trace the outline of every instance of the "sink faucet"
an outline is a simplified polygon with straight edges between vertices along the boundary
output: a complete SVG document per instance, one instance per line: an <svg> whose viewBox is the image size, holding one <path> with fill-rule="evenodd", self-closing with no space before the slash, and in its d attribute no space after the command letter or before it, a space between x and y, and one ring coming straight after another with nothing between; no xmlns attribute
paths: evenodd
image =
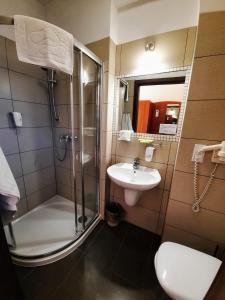
<svg viewBox="0 0 225 300"><path fill-rule="evenodd" d="M133 169L135 170L139 169L140 163L140 162L139 158L135 158L133 162Z"/></svg>

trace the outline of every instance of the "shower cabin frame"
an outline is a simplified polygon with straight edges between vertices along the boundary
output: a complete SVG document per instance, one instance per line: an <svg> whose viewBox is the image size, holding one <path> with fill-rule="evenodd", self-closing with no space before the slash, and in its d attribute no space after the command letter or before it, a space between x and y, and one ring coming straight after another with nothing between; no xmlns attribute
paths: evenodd
<svg viewBox="0 0 225 300"><path fill-rule="evenodd" d="M70 98L72 138L72 160L73 180L72 199L74 203L75 212L74 216L75 228L75 234L78 233L80 234L72 241L63 247L46 254L35 256L26 257L17 255L13 253L11 255L14 262L19 265L29 267L45 265L57 261L71 253L80 246L100 221L101 220L100 213L100 106L102 94L102 61L93 53L81 43L78 40L74 39L74 51L79 51L79 72L80 82L79 86L80 114L81 118L79 123L80 129L79 140L80 138L80 162L81 170L83 170L83 115L84 111L83 86L82 76L83 72L83 55L86 55L97 64L97 76L96 99L96 134L95 155L96 179L97 205L98 209L95 216L86 227L84 217L85 210L84 187L84 175L81 171L82 191L82 229L79 233L77 230L78 221L77 214L77 200L75 188L75 175L76 177L75 161L76 139L74 127L73 98L73 76L70 77ZM10 229L10 235L11 241L15 242L12 224L9 224Z"/></svg>

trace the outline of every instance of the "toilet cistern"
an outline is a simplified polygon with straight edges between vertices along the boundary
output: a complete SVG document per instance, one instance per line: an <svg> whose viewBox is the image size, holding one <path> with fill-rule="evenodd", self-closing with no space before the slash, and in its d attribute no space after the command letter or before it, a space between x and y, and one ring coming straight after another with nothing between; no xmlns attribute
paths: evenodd
<svg viewBox="0 0 225 300"><path fill-rule="evenodd" d="M106 170L111 180L118 185L124 188L124 196L126 204L130 206L134 206L137 202L142 191L148 190L153 188L159 184L161 180L161 177L157 169L153 169L146 167L141 166L137 162L132 164L124 163L119 163L111 166Z"/></svg>

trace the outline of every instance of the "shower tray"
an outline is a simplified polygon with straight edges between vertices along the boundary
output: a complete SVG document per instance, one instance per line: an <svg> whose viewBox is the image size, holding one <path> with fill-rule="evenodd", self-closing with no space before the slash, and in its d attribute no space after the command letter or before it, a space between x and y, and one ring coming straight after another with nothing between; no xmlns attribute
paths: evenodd
<svg viewBox="0 0 225 300"><path fill-rule="evenodd" d="M64 252L68 255L68 251L72 252L74 249L74 243L81 234L82 232L82 224L78 222L78 227L75 232L74 207L74 203L71 201L59 195L55 195L55 196L46 201L42 204L27 213L13 222L12 223L14 234L16 238L16 249L10 249L13 261L18 264L29 266L30 262L32 266L37 265L41 265L49 263L49 259L54 259L51 261L55 261L61 258ZM95 215L93 211L85 207L85 215L87 219L86 223L87 227L92 221ZM10 241L10 236L7 225L5 229L7 240ZM81 205L77 204L78 216L81 216ZM61 250L61 255L53 254ZM67 247L70 243L72 247Z"/></svg>

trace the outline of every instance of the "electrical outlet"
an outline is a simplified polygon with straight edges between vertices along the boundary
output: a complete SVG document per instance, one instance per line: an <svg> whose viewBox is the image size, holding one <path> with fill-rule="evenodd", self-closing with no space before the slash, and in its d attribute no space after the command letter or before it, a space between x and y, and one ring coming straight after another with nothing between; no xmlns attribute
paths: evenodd
<svg viewBox="0 0 225 300"><path fill-rule="evenodd" d="M193 162L198 161L196 162L202 163L204 159L205 152L199 152L199 150L200 150L206 145L200 144L195 144L195 145L193 150L192 159Z"/></svg>
<svg viewBox="0 0 225 300"><path fill-rule="evenodd" d="M214 150L213 153L211 161L214 163L223 164L225 164L225 160L223 160L219 159L219 158L218 154L219 150Z"/></svg>

